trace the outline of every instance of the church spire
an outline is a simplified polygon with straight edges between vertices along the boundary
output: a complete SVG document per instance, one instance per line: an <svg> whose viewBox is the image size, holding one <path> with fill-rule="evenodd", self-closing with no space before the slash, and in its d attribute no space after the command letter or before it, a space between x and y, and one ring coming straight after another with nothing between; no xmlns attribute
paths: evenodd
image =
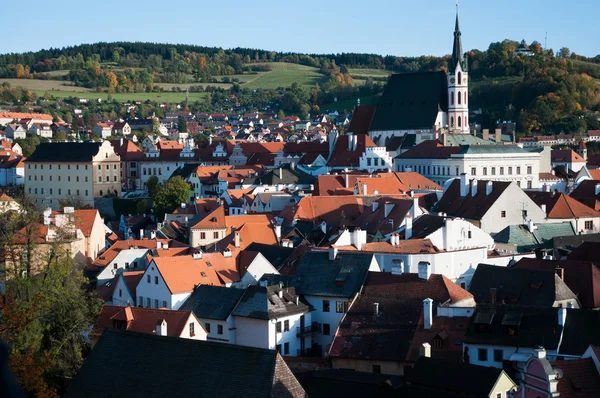
<svg viewBox="0 0 600 398"><path fill-rule="evenodd" d="M457 0L456 7L456 20L455 25L454 40L451 64L450 66L452 70L456 69L456 66L460 64L463 71L467 71L467 66L462 47L462 43L460 27L459 23L458 2Z"/></svg>

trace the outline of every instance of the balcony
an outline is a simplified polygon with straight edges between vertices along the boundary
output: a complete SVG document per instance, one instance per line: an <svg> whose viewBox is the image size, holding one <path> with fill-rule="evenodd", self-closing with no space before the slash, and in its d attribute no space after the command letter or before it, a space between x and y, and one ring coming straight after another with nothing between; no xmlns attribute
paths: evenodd
<svg viewBox="0 0 600 398"><path fill-rule="evenodd" d="M310 348L301 350L301 349L297 350L297 356L300 357L305 357L318 358L322 357L322 347L319 345L314 345Z"/></svg>
<svg viewBox="0 0 600 398"><path fill-rule="evenodd" d="M322 331L322 324L315 322L311 323L313 324L303 327L297 327L297 337L303 337L312 335L323 332Z"/></svg>

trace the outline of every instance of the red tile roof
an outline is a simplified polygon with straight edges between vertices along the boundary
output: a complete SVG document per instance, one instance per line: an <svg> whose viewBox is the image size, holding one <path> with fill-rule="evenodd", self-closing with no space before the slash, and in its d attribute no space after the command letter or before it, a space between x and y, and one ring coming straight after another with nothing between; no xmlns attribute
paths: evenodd
<svg viewBox="0 0 600 398"><path fill-rule="evenodd" d="M539 206L546 204L547 219L568 219L592 217L600 217L600 212L593 209L565 194L556 194L553 192L542 192L526 191L526 194Z"/></svg>
<svg viewBox="0 0 600 398"><path fill-rule="evenodd" d="M552 361L551 365L562 371L562 376L558 381L557 389L561 398L597 398L600 391L600 377L592 358L583 359Z"/></svg>
<svg viewBox="0 0 600 398"><path fill-rule="evenodd" d="M75 210L75 223L76 227L82 231L83 235L87 238L91 236L96 219L99 218L99 213L96 209L82 210ZM100 221L99 228L104 229Z"/></svg>
<svg viewBox="0 0 600 398"><path fill-rule="evenodd" d="M359 160L361 156L366 150L367 147L374 147L376 146L372 140L365 134L357 134L352 136L356 138L357 141L355 150L348 150L348 142L350 135L344 135L337 138L333 152L327 164L330 167L354 167L359 165Z"/></svg>
<svg viewBox="0 0 600 398"><path fill-rule="evenodd" d="M551 155L551 161L554 163L564 162L571 163L581 163L581 162L585 163L586 161L574 151L570 149L564 150L552 150Z"/></svg>
<svg viewBox="0 0 600 398"><path fill-rule="evenodd" d="M48 114L27 113L13 112L0 112L0 119L7 118L20 120L21 119L32 119L45 120L51 123L53 119L53 116Z"/></svg>
<svg viewBox="0 0 600 398"><path fill-rule="evenodd" d="M600 180L585 180L580 183L570 195L570 197L578 201L595 210L600 211L600 192L596 195L596 186L600 184Z"/></svg>
<svg viewBox="0 0 600 398"><path fill-rule="evenodd" d="M172 294L192 292L195 286L202 284L220 286L224 285L214 268L210 267L201 259L195 259L191 256L181 256L169 258L153 258L153 262L156 266L169 290Z"/></svg>
<svg viewBox="0 0 600 398"><path fill-rule="evenodd" d="M368 134L369 129L375 113L377 106L375 105L364 105L355 107L350 124L347 131L357 134Z"/></svg>

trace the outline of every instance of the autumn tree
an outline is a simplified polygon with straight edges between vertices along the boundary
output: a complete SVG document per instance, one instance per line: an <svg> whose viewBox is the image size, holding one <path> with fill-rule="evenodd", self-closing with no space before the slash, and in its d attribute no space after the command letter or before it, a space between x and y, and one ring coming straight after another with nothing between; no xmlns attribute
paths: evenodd
<svg viewBox="0 0 600 398"><path fill-rule="evenodd" d="M181 203L187 203L190 199L191 193L192 193L190 185L181 176L177 176L170 179L164 184L157 185L153 197L153 207L155 211L155 214L161 214L169 213L181 205Z"/></svg>

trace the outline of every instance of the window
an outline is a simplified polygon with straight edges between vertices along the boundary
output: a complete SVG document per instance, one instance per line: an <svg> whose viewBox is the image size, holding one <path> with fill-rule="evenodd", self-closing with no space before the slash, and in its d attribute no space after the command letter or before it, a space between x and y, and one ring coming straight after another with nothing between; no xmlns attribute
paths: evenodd
<svg viewBox="0 0 600 398"><path fill-rule="evenodd" d="M117 166L115 163L113 166L114 171L115 170L117 170Z"/></svg>
<svg viewBox="0 0 600 398"><path fill-rule="evenodd" d="M85 196L88 196L88 190L85 190Z"/></svg>
<svg viewBox="0 0 600 398"><path fill-rule="evenodd" d="M532 174L532 166L527 166L527 173L528 175Z"/></svg>
<svg viewBox="0 0 600 398"><path fill-rule="evenodd" d="M107 164L106 166L106 170L109 170L109 166L111 166Z"/></svg>
<svg viewBox="0 0 600 398"><path fill-rule="evenodd" d="M486 362L488 359L488 350L485 348L479 348L478 351L478 360L481 361Z"/></svg>
<svg viewBox="0 0 600 398"><path fill-rule="evenodd" d="M593 230L593 221L589 220L591 221L585 221L585 229L588 230Z"/></svg>
<svg viewBox="0 0 600 398"><path fill-rule="evenodd" d="M451 96L450 99L451 105L454 105L454 92L451 92Z"/></svg>
<svg viewBox="0 0 600 398"><path fill-rule="evenodd" d="M372 365L372 370L374 374L381 374L381 366L379 365Z"/></svg>
<svg viewBox="0 0 600 398"><path fill-rule="evenodd" d="M504 167L500 167L499 172L500 170L500 175L504 175Z"/></svg>
<svg viewBox="0 0 600 398"><path fill-rule="evenodd" d="M512 175L512 167L508 167L508 175Z"/></svg>
<svg viewBox="0 0 600 398"><path fill-rule="evenodd" d="M159 308L159 301L158 299L154 299L154 308Z"/></svg>
<svg viewBox="0 0 600 398"><path fill-rule="evenodd" d="M289 330L289 320L285 320L284 323L284 332L290 331Z"/></svg>
<svg viewBox="0 0 600 398"><path fill-rule="evenodd" d="M122 297L122 289L119 289L119 297Z"/></svg>
<svg viewBox="0 0 600 398"><path fill-rule="evenodd" d="M323 327L323 335L329 336L330 334L330 324L325 324L324 322Z"/></svg>
<svg viewBox="0 0 600 398"><path fill-rule="evenodd" d="M468 233L468 239L471 239L472 237L472 231L469 230Z"/></svg>
<svg viewBox="0 0 600 398"><path fill-rule="evenodd" d="M467 105L467 92L464 92L464 104Z"/></svg>
<svg viewBox="0 0 600 398"><path fill-rule="evenodd" d="M117 177L115 174L114 178L114 182L117 182Z"/></svg>
<svg viewBox="0 0 600 398"><path fill-rule="evenodd" d="M442 339L438 337L437 337L432 340L432 347L435 348L442 348Z"/></svg>
<svg viewBox="0 0 600 398"><path fill-rule="evenodd" d="M80 191L78 188L76 191L76 196L80 196Z"/></svg>
<svg viewBox="0 0 600 398"><path fill-rule="evenodd" d="M502 393L497 393L496 396L496 398L502 398Z"/></svg>
<svg viewBox="0 0 600 398"><path fill-rule="evenodd" d="M106 182L110 182L110 176L106 176Z"/></svg>
<svg viewBox="0 0 600 398"><path fill-rule="evenodd" d="M158 276L155 276L155 284L158 285L158 280L159 280Z"/></svg>
<svg viewBox="0 0 600 398"><path fill-rule="evenodd" d="M472 167L474 168L471 168L471 175L474 176L476 175L476 168Z"/></svg>
<svg viewBox="0 0 600 398"><path fill-rule="evenodd" d="M76 176L76 182L79 182L79 176Z"/></svg>
<svg viewBox="0 0 600 398"><path fill-rule="evenodd" d="M118 263L114 263L113 266L114 269L117 269L118 267Z"/></svg>
<svg viewBox="0 0 600 398"><path fill-rule="evenodd" d="M278 344L276 347L276 351L279 353L281 353L281 344Z"/></svg>
<svg viewBox="0 0 600 398"><path fill-rule="evenodd" d="M146 298L146 308L151 308L151 300L150 298Z"/></svg>
<svg viewBox="0 0 600 398"><path fill-rule="evenodd" d="M218 325L217 328L217 334L222 335L223 333L223 325Z"/></svg>
<svg viewBox="0 0 600 398"><path fill-rule="evenodd" d="M367 166L371 166L371 163L372 159L371 158L367 158Z"/></svg>
<svg viewBox="0 0 600 398"><path fill-rule="evenodd" d="M501 218L506 218L506 211L501 211Z"/></svg>
<svg viewBox="0 0 600 398"><path fill-rule="evenodd" d="M205 328L208 334L209 332L210 334L210 323L205 323Z"/></svg>
<svg viewBox="0 0 600 398"><path fill-rule="evenodd" d="M281 322L277 322L276 325L276 333L281 333L281 329L282 331L281 327L281 325L282 327Z"/></svg>
<svg viewBox="0 0 600 398"><path fill-rule="evenodd" d="M285 342L287 343L284 343L284 355L289 355L289 342Z"/></svg>
<svg viewBox="0 0 600 398"><path fill-rule="evenodd" d="M521 187L521 182L519 179L516 183L518 187Z"/></svg>
<svg viewBox="0 0 600 398"><path fill-rule="evenodd" d="M532 181L527 181L527 189L532 189Z"/></svg>
<svg viewBox="0 0 600 398"><path fill-rule="evenodd" d="M527 210L522 210L522 217L525 219L528 215L528 214Z"/></svg>
<svg viewBox="0 0 600 398"><path fill-rule="evenodd" d="M205 232L201 232L200 234L200 238L203 240L206 239L206 234Z"/></svg>
<svg viewBox="0 0 600 398"><path fill-rule="evenodd" d="M455 172L456 172L456 176L459 176L459 167L456 167Z"/></svg>
<svg viewBox="0 0 600 398"><path fill-rule="evenodd" d="M61 195L61 191L62 191L59 187L58 192L58 194Z"/></svg>
<svg viewBox="0 0 600 398"><path fill-rule="evenodd" d="M147 275L147 283L151 283L151 276L149 275Z"/></svg>
<svg viewBox="0 0 600 398"><path fill-rule="evenodd" d="M462 84L462 74L460 71L458 74L458 83L459 85Z"/></svg>
<svg viewBox="0 0 600 398"><path fill-rule="evenodd" d="M516 174L519 175L521 174L521 169L518 165L516 168Z"/></svg>
<svg viewBox="0 0 600 398"><path fill-rule="evenodd" d="M500 349L494 349L493 353L494 355L494 362L502 362L503 360L503 351Z"/></svg>
<svg viewBox="0 0 600 398"><path fill-rule="evenodd" d="M454 127L454 117L451 117L451 127Z"/></svg>
<svg viewBox="0 0 600 398"><path fill-rule="evenodd" d="M50 195L54 194L53 193L53 189L52 188L48 189L50 190Z"/></svg>
<svg viewBox="0 0 600 398"><path fill-rule="evenodd" d="M72 181L71 180L71 178L69 175L68 177L68 182Z"/></svg>
<svg viewBox="0 0 600 398"><path fill-rule="evenodd" d="M189 324L189 332L190 336L195 336L195 325L193 322Z"/></svg>
<svg viewBox="0 0 600 398"><path fill-rule="evenodd" d="M457 102L459 105L462 104L462 96L460 92L461 91L457 92ZM458 122L459 127L461 122L461 118L459 115Z"/></svg>
<svg viewBox="0 0 600 398"><path fill-rule="evenodd" d="M336 312L339 313L343 313L347 312L348 306L348 302L340 301L336 301Z"/></svg>
<svg viewBox="0 0 600 398"><path fill-rule="evenodd" d="M496 173L496 169L497 168L493 167L491 169L491 175L495 175Z"/></svg>
<svg viewBox="0 0 600 398"><path fill-rule="evenodd" d="M102 176L98 176L98 182L101 183L102 181Z"/></svg>
<svg viewBox="0 0 600 398"><path fill-rule="evenodd" d="M323 300L323 304L322 309L323 312L330 312L330 301L328 300Z"/></svg>
<svg viewBox="0 0 600 398"><path fill-rule="evenodd" d="M143 307L144 301L144 299L141 295L139 298L139 302L138 306L141 307Z"/></svg>
<svg viewBox="0 0 600 398"><path fill-rule="evenodd" d="M218 239L219 237L219 233L217 232L219 231L213 233L213 235L214 239Z"/></svg>
<svg viewBox="0 0 600 398"><path fill-rule="evenodd" d="M162 304L162 308L167 308L167 301L163 301Z"/></svg>
<svg viewBox="0 0 600 398"><path fill-rule="evenodd" d="M487 175L487 167L483 167L483 174L484 176Z"/></svg>
<svg viewBox="0 0 600 398"><path fill-rule="evenodd" d="M458 127L462 127L462 117L460 116L458 116ZM460 104L460 101L459 102Z"/></svg>

